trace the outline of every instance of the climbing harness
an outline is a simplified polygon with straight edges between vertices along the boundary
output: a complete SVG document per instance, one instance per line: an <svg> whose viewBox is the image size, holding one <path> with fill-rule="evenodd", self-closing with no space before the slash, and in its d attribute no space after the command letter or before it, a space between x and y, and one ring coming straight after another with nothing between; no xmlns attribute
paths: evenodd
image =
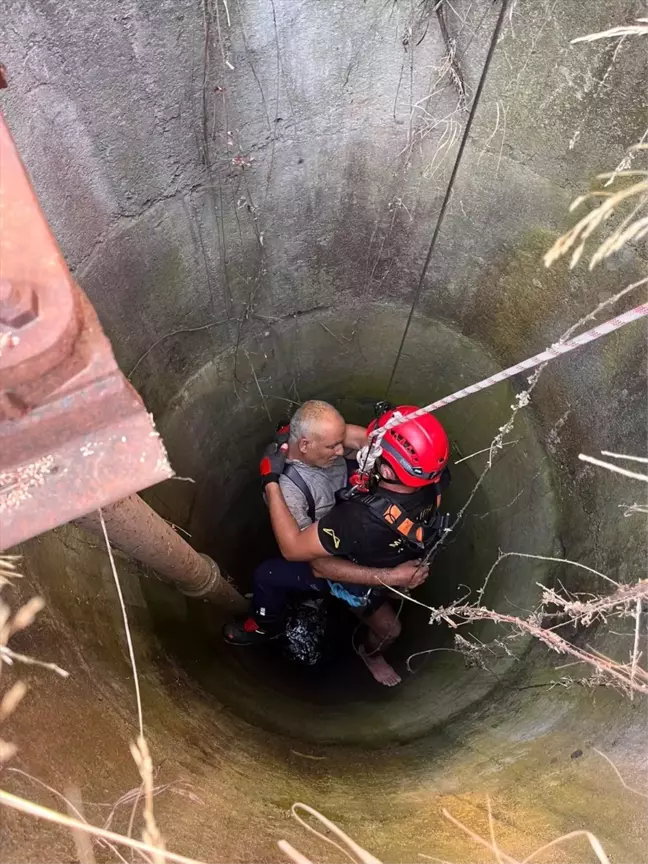
<svg viewBox="0 0 648 864"><path fill-rule="evenodd" d="M339 502L355 501L368 507L372 515L380 522L386 525L397 534L400 540L418 552L425 553L441 538L446 534L450 519L450 514L441 514L435 510L428 519L414 520L401 507L386 496L353 486L339 491L336 496ZM441 492L440 487L434 484L438 489L437 495Z"/></svg>
<svg viewBox="0 0 648 864"><path fill-rule="evenodd" d="M316 520L316 507L313 495L310 488L299 472L292 463L287 462L284 467L282 474L288 478L300 491L304 496L306 501L308 516L313 524ZM283 447L287 448L290 434L290 425L289 421L285 421L278 424L275 429L275 442L278 448Z"/></svg>
<svg viewBox="0 0 648 864"><path fill-rule="evenodd" d="M283 472L283 476L286 476L303 494L306 500L308 516L312 523L316 523L316 508L313 495L308 485L299 472L292 463L286 463Z"/></svg>

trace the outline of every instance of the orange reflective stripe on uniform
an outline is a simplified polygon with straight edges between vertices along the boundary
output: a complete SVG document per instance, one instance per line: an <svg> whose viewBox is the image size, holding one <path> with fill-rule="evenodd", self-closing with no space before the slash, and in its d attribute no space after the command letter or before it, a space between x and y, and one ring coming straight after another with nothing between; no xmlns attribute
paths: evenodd
<svg viewBox="0 0 648 864"><path fill-rule="evenodd" d="M385 511L383 515L387 522L391 524L395 524L402 514L401 509L396 505L390 505Z"/></svg>
<svg viewBox="0 0 648 864"><path fill-rule="evenodd" d="M409 519L404 519L402 523L398 525L397 530L404 535L408 536L410 531L414 525L413 521Z"/></svg>

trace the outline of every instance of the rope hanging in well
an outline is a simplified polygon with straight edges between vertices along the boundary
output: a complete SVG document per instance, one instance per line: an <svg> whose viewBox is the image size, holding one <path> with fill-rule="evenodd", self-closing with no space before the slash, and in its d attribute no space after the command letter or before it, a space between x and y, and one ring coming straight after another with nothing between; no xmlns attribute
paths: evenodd
<svg viewBox="0 0 648 864"><path fill-rule="evenodd" d="M495 25L478 85L464 131L434 230L423 267L415 292L408 317L390 376L385 395L389 394L402 353L412 320L422 292L425 278L447 209L464 152L480 100L485 82L506 15L510 0L502 0L499 16Z"/></svg>

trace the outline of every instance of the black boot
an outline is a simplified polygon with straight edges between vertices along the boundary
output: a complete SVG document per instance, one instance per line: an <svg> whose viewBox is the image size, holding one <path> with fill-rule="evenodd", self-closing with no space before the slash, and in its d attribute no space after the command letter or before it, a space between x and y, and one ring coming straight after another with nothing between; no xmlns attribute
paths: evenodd
<svg viewBox="0 0 648 864"><path fill-rule="evenodd" d="M248 646L262 644L283 635L284 629L278 621L251 616L244 620L233 622L224 626L222 631L225 641L235 646Z"/></svg>

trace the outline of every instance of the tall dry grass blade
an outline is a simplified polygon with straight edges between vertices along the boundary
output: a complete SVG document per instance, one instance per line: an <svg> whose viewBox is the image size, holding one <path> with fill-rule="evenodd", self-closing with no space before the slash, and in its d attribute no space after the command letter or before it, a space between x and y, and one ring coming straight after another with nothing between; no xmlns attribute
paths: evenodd
<svg viewBox="0 0 648 864"><path fill-rule="evenodd" d="M27 628L34 622L36 615L45 607L45 602L42 597L36 596L27 601L14 615L12 622L11 632L15 633Z"/></svg>
<svg viewBox="0 0 648 864"><path fill-rule="evenodd" d="M17 571L18 562L21 556L17 555L0 555L0 588L3 584L7 584L11 579L18 578L22 578L22 574Z"/></svg>
<svg viewBox="0 0 648 864"><path fill-rule="evenodd" d="M0 645L0 663L3 661L10 665L15 661L27 665L37 666L54 672L61 677L65 678L69 677L69 672L54 663L39 660L35 658L15 652L4 645Z"/></svg>
<svg viewBox="0 0 648 864"><path fill-rule="evenodd" d="M564 835L548 843L537 849L519 864L527 864L540 854L548 849L552 848L563 843L568 840L578 837L585 837L590 844L600 864L611 864L600 842L596 836L590 832L585 830L577 830Z"/></svg>
<svg viewBox="0 0 648 864"><path fill-rule="evenodd" d="M17 749L16 745L11 742L8 742L0 738L0 766L4 763L9 761L17 753Z"/></svg>
<svg viewBox="0 0 648 864"><path fill-rule="evenodd" d="M503 864L502 856L496 841L494 827L490 797L487 797L487 805L489 828L490 838L496 859L497 864Z"/></svg>
<svg viewBox="0 0 648 864"><path fill-rule="evenodd" d="M644 171L644 179L629 186L612 193L597 191L580 197L573 203L577 206L592 198L601 198L599 205L584 216L568 231L556 240L543 259L547 268L571 249L576 247L575 255L579 257L586 242L597 229L617 212L619 206L630 199L639 199L634 211L635 213L648 203L648 180ZM616 251L620 228L616 228L612 235L614 242L610 244ZM593 264L590 261L590 269L604 257L613 253L609 251ZM571 267L576 263L573 257Z"/></svg>
<svg viewBox="0 0 648 864"><path fill-rule="evenodd" d="M153 806L153 767L147 743L144 737L140 736L137 742L131 744L131 752L140 774L144 791L144 808L143 812L145 827L143 833L143 840L160 851L153 856L154 864L164 864L164 842L155 820Z"/></svg>
<svg viewBox="0 0 648 864"><path fill-rule="evenodd" d="M634 788L627 784L616 765L607 755L595 748L591 749L604 759L611 766L620 782L624 788L640 796L648 799L648 794Z"/></svg>
<svg viewBox="0 0 648 864"><path fill-rule="evenodd" d="M292 815L308 831L336 848L355 864L359 864L348 850L354 853L362 864L382 864L379 860L357 844L349 835L315 809L298 801L291 807ZM330 831L343 841L349 849L345 848L310 825L297 814L297 807L301 809L318 820Z"/></svg>
<svg viewBox="0 0 648 864"><path fill-rule="evenodd" d="M501 860L507 864L518 864L517 860L493 846L493 844L469 828L464 824L451 815L447 809L443 808L442 813L447 819L469 836L477 843L489 849L493 854L501 856Z"/></svg>
<svg viewBox="0 0 648 864"><path fill-rule="evenodd" d="M143 840L153 849L152 858L154 864L164 864L164 841L155 819L153 805L153 766L147 742L144 735L143 714L138 672L129 622L120 582L102 511L98 509L99 516L108 553L113 577L117 591L120 604L134 680L139 730L139 735L136 742L131 743L131 753L141 776L144 793L144 821ZM137 805L137 800L133 809L133 815ZM129 827L129 834L132 827L132 823Z"/></svg>
<svg viewBox="0 0 648 864"><path fill-rule="evenodd" d="M616 473L629 478L638 480L648 482L648 475L630 471L615 464L609 463L581 453L578 458L583 461L605 469L613 473Z"/></svg>
<svg viewBox="0 0 648 864"><path fill-rule="evenodd" d="M286 854L295 864L313 864L310 859L306 857L285 840L280 840L277 844L280 850Z"/></svg>
<svg viewBox="0 0 648 864"><path fill-rule="evenodd" d="M27 691L27 686L24 682L19 680L9 689L0 702L0 721L4 720L12 714L15 709L24 697Z"/></svg>
<svg viewBox="0 0 648 864"><path fill-rule="evenodd" d="M120 582L115 563L110 543L102 510L99 508L98 512L111 567L113 578L116 588L121 609L130 660L133 673L136 699L138 721L140 738L144 737L143 717L139 679L134 650L127 613Z"/></svg>
<svg viewBox="0 0 648 864"><path fill-rule="evenodd" d="M84 816L65 795L53 787L31 774L15 767L5 769L8 771L23 777L45 789L53 795L63 801L68 809L68 813L79 818L83 821L87 821ZM115 846L105 839L98 838L98 842L111 850L114 855L124 864L129 864Z"/></svg>
<svg viewBox="0 0 648 864"><path fill-rule="evenodd" d="M118 845L124 846L149 855L159 854L161 850L157 849L149 844L104 829L63 814L19 797L0 789L0 803L18 811L66 828L76 828L95 837L100 837L113 842ZM162 854L165 861L170 861L176 864L207 864L198 860L165 850Z"/></svg>
<svg viewBox="0 0 648 864"><path fill-rule="evenodd" d="M603 39L629 36L636 35L644 35L648 34L648 19L644 18L636 18L637 23L632 25L622 25L611 28L607 30L594 33L572 39L570 44L587 43Z"/></svg>
<svg viewBox="0 0 648 864"><path fill-rule="evenodd" d="M631 242L637 242L643 238L648 232L648 217L644 217L637 219L626 227L626 223L629 219L633 218L648 201L648 198L644 198L633 211L628 218L611 236L601 244L590 260L589 269L591 270L599 263L603 260L616 252L625 245Z"/></svg>
<svg viewBox="0 0 648 864"><path fill-rule="evenodd" d="M454 864L454 862L450 862L445 859L442 859L422 853L418 853L418 857L435 862L438 864Z"/></svg>
<svg viewBox="0 0 648 864"><path fill-rule="evenodd" d="M96 864L91 836L75 828L71 829L77 852L79 864ZM85 822L87 821L84 816L80 790L76 787L71 787L66 791L68 812L72 816L77 815Z"/></svg>
<svg viewBox="0 0 648 864"><path fill-rule="evenodd" d="M639 462L641 463L648 464L648 457L643 457L634 455L617 453L612 451L602 450L601 455L613 458Z"/></svg>
<svg viewBox="0 0 648 864"><path fill-rule="evenodd" d="M631 670L630 677L632 685L637 675L639 661L641 654L639 648L641 629L640 631L642 611L642 597L638 597L636 602L635 617L635 629L632 653L631 654ZM631 692L631 700L633 697L633 692Z"/></svg>

